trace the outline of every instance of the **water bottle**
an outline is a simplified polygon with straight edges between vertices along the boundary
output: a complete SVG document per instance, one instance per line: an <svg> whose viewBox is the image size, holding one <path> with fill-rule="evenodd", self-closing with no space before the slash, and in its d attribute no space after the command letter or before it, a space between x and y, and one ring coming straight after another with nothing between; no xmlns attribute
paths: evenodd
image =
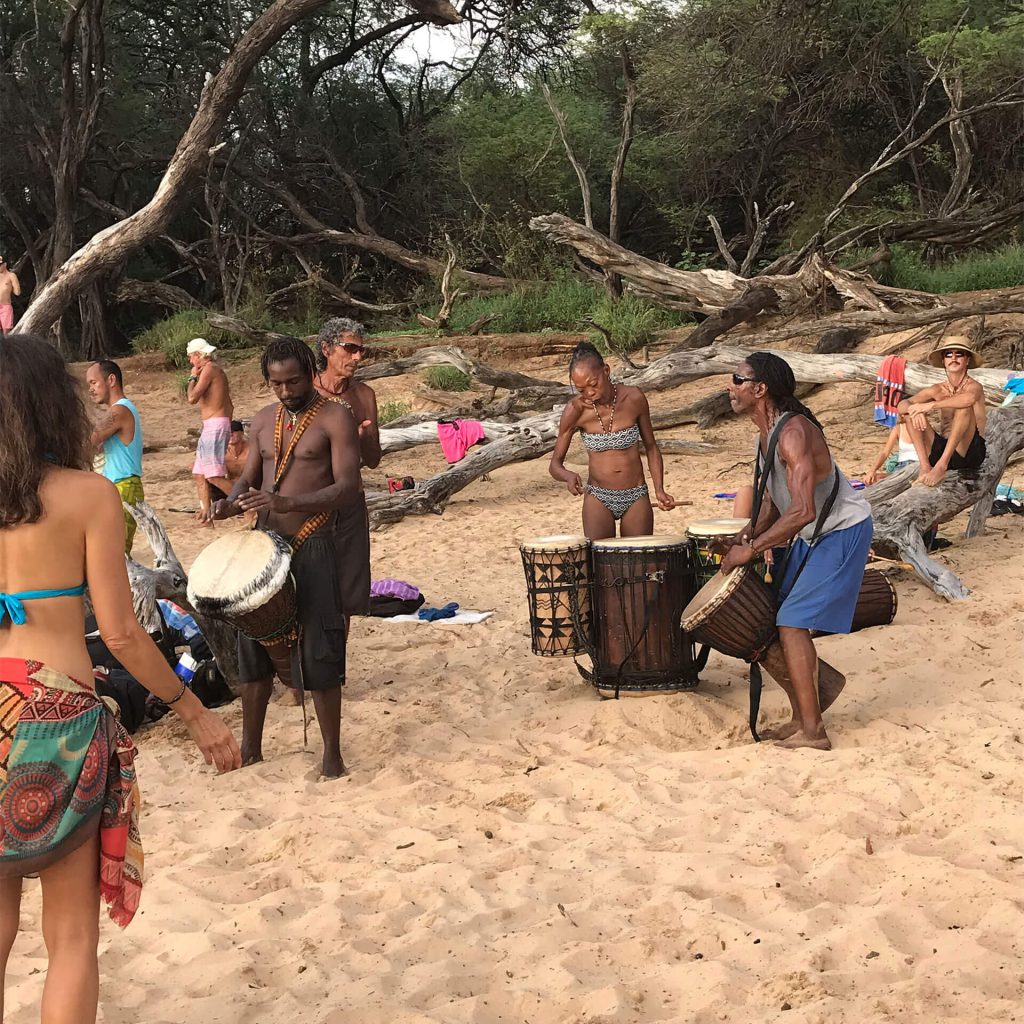
<svg viewBox="0 0 1024 1024"><path fill-rule="evenodd" d="M176 675L187 685L191 684L199 663L187 652L181 655L177 664L174 670Z"/></svg>

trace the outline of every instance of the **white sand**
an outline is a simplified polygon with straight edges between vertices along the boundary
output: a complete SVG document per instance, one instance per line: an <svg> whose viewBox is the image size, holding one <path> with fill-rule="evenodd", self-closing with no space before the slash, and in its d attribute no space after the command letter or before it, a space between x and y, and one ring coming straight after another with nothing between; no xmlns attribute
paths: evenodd
<svg viewBox="0 0 1024 1024"><path fill-rule="evenodd" d="M429 601L498 611L483 625L452 627L355 622L350 645L342 740L350 778L318 782L319 744L303 753L300 712L277 702L270 707L264 763L219 779L200 762L179 724L169 719L138 734L147 878L140 915L124 934L103 917L100 1017L107 1024L414 1024L604 1024L608 1022L986 1022L1024 1020L1024 852L1021 673L1024 558L1020 518L994 519L981 539L959 539L962 520L943 529L957 543L941 555L975 592L967 603L945 604L911 576L898 577L899 614L892 627L819 641L824 656L848 674L849 686L827 720L835 751L793 753L748 741L744 665L713 655L698 692L617 702L599 700L568 661L531 657L518 541L531 535L577 530L579 503L547 477L544 460L503 470L459 494L442 517L412 518L373 538L373 573L419 584ZM670 434L721 442L718 457L666 457L668 489L694 506L656 518L659 533L728 510L710 494L746 478L750 425L728 422L702 434L690 427ZM872 425L863 385L820 391L813 402L850 473L867 469L885 434ZM23 905L23 928L8 971L8 1022L34 1021L46 959L39 933L39 883L29 882ZM182 438L194 413L172 396L165 377L135 371L148 440ZM147 459L147 493L160 509L190 500L189 455L163 453ZM438 447L390 457L387 472L425 477L444 466ZM180 553L188 562L207 539L183 516L165 516ZM785 699L768 684L763 718L781 720ZM385 398L415 388L414 380L380 382ZM241 412L249 413L266 399L239 393ZM550 361L526 364L526 372L554 372ZM656 400L677 405L695 388ZM238 728L238 703L221 713Z"/></svg>

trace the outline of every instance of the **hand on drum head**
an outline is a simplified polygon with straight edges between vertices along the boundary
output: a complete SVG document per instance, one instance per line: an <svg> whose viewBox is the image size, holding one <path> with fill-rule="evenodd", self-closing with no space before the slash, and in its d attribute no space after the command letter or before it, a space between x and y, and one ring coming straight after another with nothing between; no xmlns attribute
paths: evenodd
<svg viewBox="0 0 1024 1024"><path fill-rule="evenodd" d="M755 553L749 543L736 542L727 550L722 559L721 568L722 573L729 573L734 569L754 561Z"/></svg>
<svg viewBox="0 0 1024 1024"><path fill-rule="evenodd" d="M239 514L240 510L235 504L225 499L220 499L212 504L209 508L201 513L200 521L207 522L223 520Z"/></svg>
<svg viewBox="0 0 1024 1024"><path fill-rule="evenodd" d="M656 491L656 496L658 507L663 511L670 511L676 507L676 502L673 496L663 490Z"/></svg>
<svg viewBox="0 0 1024 1024"><path fill-rule="evenodd" d="M286 500L281 495L268 491L251 488L246 492L239 496L236 502L238 506L243 512L254 511L261 511L282 512L289 511L286 507Z"/></svg>
<svg viewBox="0 0 1024 1024"><path fill-rule="evenodd" d="M234 736L231 731L220 718L208 709L202 708L201 712L192 719L185 722L193 740L201 752L207 764L215 765L219 773L224 773L241 767L241 754Z"/></svg>

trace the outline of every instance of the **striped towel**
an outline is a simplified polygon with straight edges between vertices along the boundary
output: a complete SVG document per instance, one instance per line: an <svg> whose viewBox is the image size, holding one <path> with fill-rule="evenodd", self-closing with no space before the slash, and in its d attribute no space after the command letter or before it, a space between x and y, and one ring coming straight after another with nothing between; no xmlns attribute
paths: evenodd
<svg viewBox="0 0 1024 1024"><path fill-rule="evenodd" d="M887 356L883 361L877 375L874 411L874 421L878 424L890 429L897 424L897 408L905 393L905 372L906 360L898 356Z"/></svg>

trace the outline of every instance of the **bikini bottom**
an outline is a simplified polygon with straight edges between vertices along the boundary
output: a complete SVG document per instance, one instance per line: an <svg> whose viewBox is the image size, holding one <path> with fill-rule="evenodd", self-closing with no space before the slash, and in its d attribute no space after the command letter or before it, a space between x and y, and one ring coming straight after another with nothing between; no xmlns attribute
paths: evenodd
<svg viewBox="0 0 1024 1024"><path fill-rule="evenodd" d="M602 488L588 483L584 490L599 500L608 510L616 521L620 520L636 501L649 495L647 484L642 484L636 487L622 490Z"/></svg>

